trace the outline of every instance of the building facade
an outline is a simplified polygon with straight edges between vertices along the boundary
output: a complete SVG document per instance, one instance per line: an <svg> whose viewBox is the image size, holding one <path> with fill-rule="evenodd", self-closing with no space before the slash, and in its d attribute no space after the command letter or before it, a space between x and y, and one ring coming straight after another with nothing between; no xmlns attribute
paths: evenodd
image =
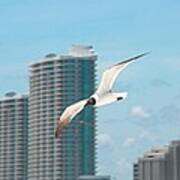
<svg viewBox="0 0 180 180"><path fill-rule="evenodd" d="M93 108L88 108L77 116L68 127L64 131L62 137L55 139L54 133L57 126L57 122L59 117L65 108L72 103L90 96L95 91L95 67L97 56L92 46L76 46L71 47L69 54L61 56L53 54L48 54L41 60L30 65L30 92L29 109L30 113L29 124L29 132L28 150L29 154L28 159L28 180L76 180L79 175L93 175L95 172L95 132L96 128L95 119L95 112Z"/></svg>
<svg viewBox="0 0 180 180"><path fill-rule="evenodd" d="M133 173L134 171L134 180L179 180L180 178L179 173L180 175L180 141L172 141L169 146L165 146L161 148L153 149L149 152L145 153L143 157L138 159L138 162L134 164Z"/></svg>
<svg viewBox="0 0 180 180"><path fill-rule="evenodd" d="M169 149L171 156L172 162L171 166L172 166L173 171L172 175L173 173L173 180L179 180L180 178L180 140L176 140L178 141L172 141L170 145L169 144Z"/></svg>
<svg viewBox="0 0 180 180"><path fill-rule="evenodd" d="M27 95L23 95L17 94L13 92L10 92L0 99L0 179L5 180L27 180L27 134L28 114L28 97Z"/></svg>

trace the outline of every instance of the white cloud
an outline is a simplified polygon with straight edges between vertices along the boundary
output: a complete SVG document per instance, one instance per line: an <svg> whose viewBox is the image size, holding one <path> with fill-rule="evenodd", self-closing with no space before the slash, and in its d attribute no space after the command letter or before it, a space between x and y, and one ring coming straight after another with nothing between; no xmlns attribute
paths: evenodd
<svg viewBox="0 0 180 180"><path fill-rule="evenodd" d="M130 114L133 116L141 118L147 118L151 115L147 112L146 112L142 106L136 106L132 107Z"/></svg>
<svg viewBox="0 0 180 180"><path fill-rule="evenodd" d="M122 177L126 176L127 178L127 176L131 170L132 166L132 165L129 161L128 159L123 158L119 160L116 162L117 171L117 175L120 177Z"/></svg>
<svg viewBox="0 0 180 180"><path fill-rule="evenodd" d="M129 147L135 144L136 141L135 138L129 137L124 141L123 146L125 147Z"/></svg>
<svg viewBox="0 0 180 180"><path fill-rule="evenodd" d="M100 146L104 146L112 144L112 139L110 135L109 134L101 133L103 134L99 134L97 137L98 143Z"/></svg>

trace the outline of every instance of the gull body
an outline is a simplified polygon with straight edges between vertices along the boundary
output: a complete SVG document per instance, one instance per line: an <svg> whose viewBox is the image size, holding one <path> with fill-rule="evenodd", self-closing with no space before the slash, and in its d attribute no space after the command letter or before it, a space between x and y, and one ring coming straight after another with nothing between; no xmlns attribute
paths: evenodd
<svg viewBox="0 0 180 180"><path fill-rule="evenodd" d="M128 92L112 92L112 88L115 81L120 73L130 64L140 58L148 54L149 53L145 53L140 55L139 55L121 62L114 65L103 72L102 78L99 86L95 93L87 99L82 100L75 103L67 107L62 114L59 119L58 124L55 135L57 137L62 133L64 128L71 122L73 118L85 108L88 106L98 107L112 103L116 101L124 100L127 96Z"/></svg>
<svg viewBox="0 0 180 180"><path fill-rule="evenodd" d="M123 100L126 98L128 93L127 92L117 93L111 92L109 92L103 95L94 94L91 98L94 98L95 104L91 104L95 107L97 107L105 105L110 104L116 101Z"/></svg>

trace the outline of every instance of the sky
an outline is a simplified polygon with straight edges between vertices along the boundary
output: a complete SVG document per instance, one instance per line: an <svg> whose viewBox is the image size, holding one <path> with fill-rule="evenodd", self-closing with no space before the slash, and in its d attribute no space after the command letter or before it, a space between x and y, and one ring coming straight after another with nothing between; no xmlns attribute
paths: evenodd
<svg viewBox="0 0 180 180"><path fill-rule="evenodd" d="M28 65L38 59L49 53L53 53L62 54L66 53L72 44L89 44L93 46L98 54L97 68L98 82L101 74L107 67L124 59L151 50L151 54L136 63L130 65L122 74L118 79L115 85L115 91L128 91L128 97L125 101L112 104L98 109L98 131L97 135L98 143L98 173L103 175L108 174L118 180L132 180L132 164L146 151L154 147L166 144L174 139L180 139L180 133L179 129L180 123L180 53L179 49L180 45L180 25L179 21L180 17L180 2L176 0L154 0L148 1L140 0L132 1L128 0L124 1L120 0L78 0L74 1L66 0L45 0L41 1L23 0L8 0L0 2L0 96L9 91L28 92Z"/></svg>

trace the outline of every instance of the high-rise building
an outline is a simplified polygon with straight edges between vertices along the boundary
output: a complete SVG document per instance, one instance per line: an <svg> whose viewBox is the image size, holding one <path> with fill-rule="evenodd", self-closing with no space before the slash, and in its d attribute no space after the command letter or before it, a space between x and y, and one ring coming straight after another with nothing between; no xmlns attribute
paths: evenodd
<svg viewBox="0 0 180 180"><path fill-rule="evenodd" d="M171 155L172 161L172 162L171 166L173 170L173 174L172 172L174 178L171 179L174 180L180 180L180 140L176 140L178 141L172 141L170 145L169 146L169 150Z"/></svg>
<svg viewBox="0 0 180 180"><path fill-rule="evenodd" d="M179 173L180 175L180 141L171 141L170 145L159 148L153 149L149 152L145 153L143 157L138 159L138 162L134 164L134 180L179 180L180 178Z"/></svg>
<svg viewBox="0 0 180 180"><path fill-rule="evenodd" d="M139 180L140 179L139 174L139 164L138 163L134 163L133 168L133 180Z"/></svg>
<svg viewBox="0 0 180 180"><path fill-rule="evenodd" d="M110 180L110 176L97 176L83 175L85 176L81 176L76 180Z"/></svg>
<svg viewBox="0 0 180 180"><path fill-rule="evenodd" d="M26 180L27 178L27 134L28 112L28 96L26 95L17 94L13 92L8 92L10 93L5 94L5 96L0 99L0 179L3 180Z"/></svg>
<svg viewBox="0 0 180 180"><path fill-rule="evenodd" d="M152 150L152 151L145 154L143 158L140 158L139 161L138 165L139 166L135 165L134 166L136 169L134 172L137 172L137 167L138 167L139 171L139 173L137 173L135 177L134 180L165 180L165 174L167 169L166 168L166 156L168 152L166 149L160 149L155 150ZM138 176L140 177L137 177Z"/></svg>
<svg viewBox="0 0 180 180"><path fill-rule="evenodd" d="M65 55L48 54L42 59L30 65L30 94L29 107L30 113L29 126L29 135L28 150L29 154L28 159L28 176L29 180L76 180L79 175L93 175L95 172L95 112L93 108L87 108L75 118L59 139L55 139L54 133L57 126L57 122L60 115L67 106L79 100L86 98L94 92L95 88L95 69L97 56L92 46L86 46L74 45L70 50L69 54Z"/></svg>

